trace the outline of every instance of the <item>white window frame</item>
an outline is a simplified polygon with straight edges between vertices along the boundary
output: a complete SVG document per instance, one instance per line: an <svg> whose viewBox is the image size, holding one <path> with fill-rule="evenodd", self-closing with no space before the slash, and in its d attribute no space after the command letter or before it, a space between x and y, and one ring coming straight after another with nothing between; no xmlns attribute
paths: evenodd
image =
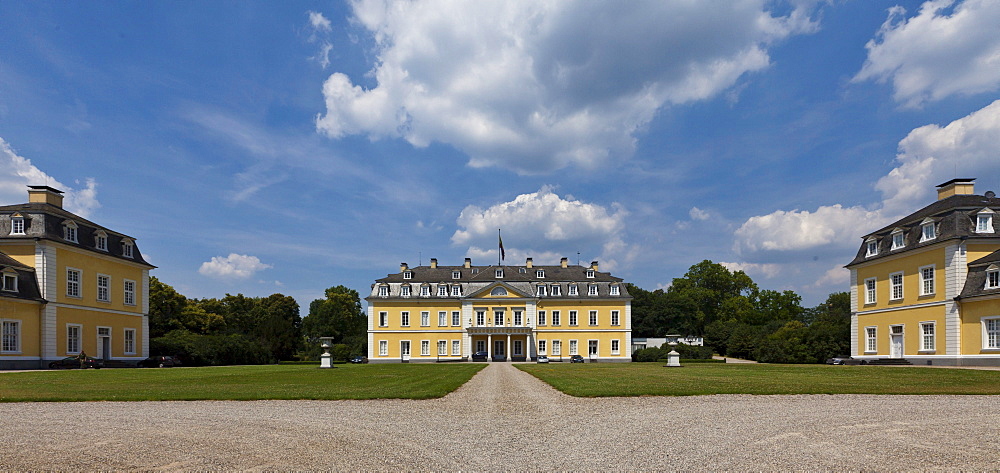
<svg viewBox="0 0 1000 473"><path fill-rule="evenodd" d="M380 285L378 288L378 296L381 297L388 297L389 295L389 287L384 285Z"/></svg>
<svg viewBox="0 0 1000 473"><path fill-rule="evenodd" d="M878 241L875 237L866 240L866 257L870 257L878 255Z"/></svg>
<svg viewBox="0 0 1000 473"><path fill-rule="evenodd" d="M420 351L421 356L430 356L430 340L421 340L421 353Z"/></svg>
<svg viewBox="0 0 1000 473"><path fill-rule="evenodd" d="M920 241L924 242L936 239L936 227L934 222L930 221L931 222L926 222L921 225L921 237Z"/></svg>
<svg viewBox="0 0 1000 473"><path fill-rule="evenodd" d="M410 297L411 295L411 287L408 285L401 285L400 288L400 296L403 297Z"/></svg>
<svg viewBox="0 0 1000 473"><path fill-rule="evenodd" d="M447 356L448 354L448 345L447 340L439 340L437 344L438 346L438 356Z"/></svg>
<svg viewBox="0 0 1000 473"><path fill-rule="evenodd" d="M539 278L543 278L545 277L545 273L544 270L537 270L536 273L536 277Z"/></svg>
<svg viewBox="0 0 1000 473"><path fill-rule="evenodd" d="M1000 351L1000 316L989 316L981 318L982 342L982 350L987 351Z"/></svg>
<svg viewBox="0 0 1000 473"><path fill-rule="evenodd" d="M920 352L936 352L936 321L926 321L924 322L920 322Z"/></svg>
<svg viewBox="0 0 1000 473"><path fill-rule="evenodd" d="M459 340L453 340L452 343L452 354L453 356L457 356L461 354L461 341Z"/></svg>
<svg viewBox="0 0 1000 473"><path fill-rule="evenodd" d="M877 278L873 277L864 280L865 288L865 305L877 304Z"/></svg>
<svg viewBox="0 0 1000 473"><path fill-rule="evenodd" d="M561 296L561 288L562 287L557 284L553 284L550 289L549 294L550 292L550 296Z"/></svg>
<svg viewBox="0 0 1000 473"><path fill-rule="evenodd" d="M895 301L903 299L905 295L903 289L903 287L905 280L903 272L898 272L890 273L889 278L890 297L890 301ZM899 282L897 285L895 281L896 276L900 277L899 278Z"/></svg>
<svg viewBox="0 0 1000 473"><path fill-rule="evenodd" d="M403 311L399 314L401 314L400 320L401 320L400 326L403 327L409 327L410 325L410 315L409 311Z"/></svg>
<svg viewBox="0 0 1000 473"><path fill-rule="evenodd" d="M461 297L462 293L462 286L457 284L452 286L451 291L451 296L456 297Z"/></svg>
<svg viewBox="0 0 1000 473"><path fill-rule="evenodd" d="M540 355L547 355L547 341L545 340L538 340L537 354Z"/></svg>
<svg viewBox="0 0 1000 473"><path fill-rule="evenodd" d="M586 277L589 278L594 278L595 276L595 271L593 270L588 269L586 273Z"/></svg>
<svg viewBox="0 0 1000 473"><path fill-rule="evenodd" d="M82 330L83 326L80 324L66 324L66 354L80 354L82 347Z"/></svg>
<svg viewBox="0 0 1000 473"><path fill-rule="evenodd" d="M97 280L96 287L97 285L96 300L99 302L111 302L111 276L104 274L97 274Z"/></svg>
<svg viewBox="0 0 1000 473"><path fill-rule="evenodd" d="M546 311L544 310L541 310L537 311L537 324L535 325L539 325L542 326L547 325L546 315Z"/></svg>
<svg viewBox="0 0 1000 473"><path fill-rule="evenodd" d="M451 316L451 325L454 326L461 326L461 312L459 311L452 311Z"/></svg>
<svg viewBox="0 0 1000 473"><path fill-rule="evenodd" d="M878 344L877 343L877 333L878 331L876 326L869 326L865 328L865 354L877 353Z"/></svg>
<svg viewBox="0 0 1000 473"><path fill-rule="evenodd" d="M578 351L578 340L572 339L573 340L569 340L569 355L575 355L579 354Z"/></svg>
<svg viewBox="0 0 1000 473"><path fill-rule="evenodd" d="M975 233L994 233L992 221L993 215L994 212L988 209L984 209L977 214L976 226Z"/></svg>
<svg viewBox="0 0 1000 473"><path fill-rule="evenodd" d="M936 293L935 280L935 264L919 267L918 272L920 280L920 296L934 295Z"/></svg>
<svg viewBox="0 0 1000 473"><path fill-rule="evenodd" d="M447 297L448 295L448 286L444 284L439 284L437 287L437 296L440 297Z"/></svg>
<svg viewBox="0 0 1000 473"><path fill-rule="evenodd" d="M590 326L594 326L598 325L599 320L598 315L598 311L596 310L590 310L589 313L589 324Z"/></svg>
<svg viewBox="0 0 1000 473"><path fill-rule="evenodd" d="M551 314L551 325L554 326L560 326L561 321L560 318L561 315L559 310L553 310Z"/></svg>
<svg viewBox="0 0 1000 473"><path fill-rule="evenodd" d="M21 320L11 319L0 319L0 353L11 354L17 354L21 353L21 324Z"/></svg>
<svg viewBox="0 0 1000 473"><path fill-rule="evenodd" d="M421 327L429 327L430 325L430 312L428 311L421 311L420 316L420 323Z"/></svg>
<svg viewBox="0 0 1000 473"><path fill-rule="evenodd" d="M611 325L613 326L617 326L621 325L620 322L620 311L618 310L612 310L611 313Z"/></svg>
<svg viewBox="0 0 1000 473"><path fill-rule="evenodd" d="M515 309L513 311L513 325L516 326L522 326L524 318L523 317L523 310Z"/></svg>
<svg viewBox="0 0 1000 473"><path fill-rule="evenodd" d="M412 271L404 271L403 274L403 279L406 280L411 280L412 278Z"/></svg>
<svg viewBox="0 0 1000 473"><path fill-rule="evenodd" d="M541 284L536 286L536 297L543 297L547 295L546 292L546 286Z"/></svg>
<svg viewBox="0 0 1000 473"><path fill-rule="evenodd" d="M610 288L610 295L612 296L616 296L620 295L620 287L617 285L611 285Z"/></svg>
<svg viewBox="0 0 1000 473"><path fill-rule="evenodd" d="M593 357L599 357L599 340L594 339L590 339L588 342L588 358Z"/></svg>
<svg viewBox="0 0 1000 473"><path fill-rule="evenodd" d="M102 231L98 231L95 235L95 249L107 252L108 250L108 237L106 233Z"/></svg>
<svg viewBox="0 0 1000 473"><path fill-rule="evenodd" d="M6 271L2 273L3 278L2 285L2 291L17 292L18 290L18 276L16 272Z"/></svg>
<svg viewBox="0 0 1000 473"><path fill-rule="evenodd" d="M82 291L83 271L75 268L67 267L66 270L66 297L77 298L77 299L82 298Z"/></svg>
<svg viewBox="0 0 1000 473"><path fill-rule="evenodd" d="M125 305L134 306L136 305L136 282L128 279L123 279L123 302Z"/></svg>
<svg viewBox="0 0 1000 473"><path fill-rule="evenodd" d="M386 311L380 311L379 314L379 327L388 327L388 312Z"/></svg>
<svg viewBox="0 0 1000 473"><path fill-rule="evenodd" d="M598 295L598 288L596 284L592 284L588 285L588 295L590 296L594 296Z"/></svg>
<svg viewBox="0 0 1000 473"><path fill-rule="evenodd" d="M16 216L11 218L11 235L25 235L25 218L22 216Z"/></svg>
<svg viewBox="0 0 1000 473"><path fill-rule="evenodd" d="M125 328L123 336L123 348L124 354L129 355L136 355L136 329L132 328Z"/></svg>
<svg viewBox="0 0 1000 473"><path fill-rule="evenodd" d="M505 313L505 309L494 309L493 312L494 317L493 324L495 326L505 326L505 320L506 322Z"/></svg>
<svg viewBox="0 0 1000 473"><path fill-rule="evenodd" d="M71 221L63 223L64 235L64 240L69 242L78 243L78 227L76 223Z"/></svg>
<svg viewBox="0 0 1000 473"><path fill-rule="evenodd" d="M129 258L133 258L134 243L128 240L125 240L121 242L122 248L122 256Z"/></svg>
<svg viewBox="0 0 1000 473"><path fill-rule="evenodd" d="M561 340L552 340L551 343L551 355L556 356L561 356Z"/></svg>
<svg viewBox="0 0 1000 473"><path fill-rule="evenodd" d="M476 326L485 326L486 322L485 316L486 310L484 309L477 309L476 312ZM481 351L483 350L478 350Z"/></svg>
<svg viewBox="0 0 1000 473"><path fill-rule="evenodd" d="M568 295L571 296L577 296L578 294L578 286L574 284L570 284L569 287Z"/></svg>
<svg viewBox="0 0 1000 473"><path fill-rule="evenodd" d="M461 277L461 272L459 271L453 271L452 274L452 279L460 279Z"/></svg>
<svg viewBox="0 0 1000 473"><path fill-rule="evenodd" d="M619 339L612 339L611 342L611 354L614 355L620 355L620 343L621 343Z"/></svg>
<svg viewBox="0 0 1000 473"><path fill-rule="evenodd" d="M569 316L568 322L569 320L569 326L577 326L578 324L578 311L574 310L570 310L568 318Z"/></svg>
<svg viewBox="0 0 1000 473"><path fill-rule="evenodd" d="M378 356L388 356L388 340L379 340L379 349Z"/></svg>
<svg viewBox="0 0 1000 473"><path fill-rule="evenodd" d="M420 288L420 296L423 297L429 297L430 295L430 289L428 285L421 285Z"/></svg>
<svg viewBox="0 0 1000 473"><path fill-rule="evenodd" d="M495 277L498 278L502 278L504 277L504 273L503 269L496 269L495 272Z"/></svg>
<svg viewBox="0 0 1000 473"><path fill-rule="evenodd" d="M438 325L439 327L443 327L448 325L448 312L446 311L439 311L438 314Z"/></svg>
<svg viewBox="0 0 1000 473"><path fill-rule="evenodd" d="M984 289L995 289L1000 288L1000 268L996 268L995 265L991 265L991 266L987 268L986 275L986 280L985 284Z"/></svg>
<svg viewBox="0 0 1000 473"><path fill-rule="evenodd" d="M902 230L897 230L891 233L891 250L895 250L900 249L905 247L905 236Z"/></svg>

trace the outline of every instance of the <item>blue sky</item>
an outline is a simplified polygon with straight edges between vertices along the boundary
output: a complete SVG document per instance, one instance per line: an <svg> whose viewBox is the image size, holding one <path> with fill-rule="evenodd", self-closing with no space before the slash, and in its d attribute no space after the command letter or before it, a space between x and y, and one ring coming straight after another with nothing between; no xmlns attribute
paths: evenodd
<svg viewBox="0 0 1000 473"><path fill-rule="evenodd" d="M452 2L422 0L406 2L0 2L0 202L25 202L25 184L47 184L67 191L67 208L132 237L157 269L153 274L189 297L289 294L305 307L329 286L344 284L366 295L373 280L398 270L398 263L496 263L496 232L502 227L508 264L556 264L560 257L590 262L646 289L662 288L703 258L747 271L762 288L796 290L810 306L849 286L845 265L858 249L861 235L933 201L935 185L955 177L976 177L978 192L1000 188L1000 5L997 1L799 1L637 2L630 3L515 1Z"/></svg>

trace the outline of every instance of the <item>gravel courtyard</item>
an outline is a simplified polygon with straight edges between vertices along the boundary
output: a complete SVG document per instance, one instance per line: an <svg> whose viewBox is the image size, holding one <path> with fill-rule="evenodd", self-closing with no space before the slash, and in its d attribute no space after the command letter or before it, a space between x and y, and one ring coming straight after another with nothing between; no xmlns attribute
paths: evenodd
<svg viewBox="0 0 1000 473"><path fill-rule="evenodd" d="M438 400L83 403L0 403L0 470L559 470L997 470L1000 464L994 440L1000 437L1000 396L894 396L842 395L657 397L588 399L568 397L508 364L492 364L455 392Z"/></svg>

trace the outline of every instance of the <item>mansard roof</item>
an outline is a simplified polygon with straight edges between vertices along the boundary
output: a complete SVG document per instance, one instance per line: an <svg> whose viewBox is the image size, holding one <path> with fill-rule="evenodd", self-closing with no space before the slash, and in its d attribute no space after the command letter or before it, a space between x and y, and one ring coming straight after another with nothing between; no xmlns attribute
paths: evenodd
<svg viewBox="0 0 1000 473"><path fill-rule="evenodd" d="M18 279L16 292L6 291L0 290L0 296L44 302L39 289L34 268L24 264L12 258L6 254L0 252L0 272L12 271L16 273Z"/></svg>
<svg viewBox="0 0 1000 473"><path fill-rule="evenodd" d="M1000 237L1000 219L993 219L994 233L976 233L976 215L985 208L1000 212L1000 198L971 194L962 194L951 196L937 201L876 231L861 236L863 241L855 257L847 267L914 249L953 239L979 239ZM927 218L935 222L936 236L933 240L921 242L921 226ZM891 250L891 235L896 228L904 230L904 247L899 250ZM878 241L878 255L867 256L867 241L873 238Z"/></svg>
<svg viewBox="0 0 1000 473"><path fill-rule="evenodd" d="M0 206L0 239L42 239L56 241L68 245L148 266L154 268L143 257L133 238L102 226L59 207L45 203L26 203ZM16 212L26 219L24 235L11 235L11 218ZM77 242L64 240L63 226L66 221L73 221L77 226ZM107 239L107 251L96 249L96 236L99 231L105 232ZM123 256L122 241L132 241L132 257ZM34 219L41 219L39 224L34 223Z"/></svg>
<svg viewBox="0 0 1000 473"><path fill-rule="evenodd" d="M550 283L561 282L623 282L621 278L615 277L606 272L594 271L594 277L588 279L587 272L591 268L583 266L569 266L565 268L559 265L551 266L534 265L530 268L523 266L502 266L490 265L488 266L472 266L468 268L461 266L438 266L434 268L427 266L420 266L408 269L412 275L410 279L404 279L403 271L387 275L387 277L376 280L377 283L400 283L407 282L411 284L427 283L454 282L486 282L503 281L508 283L519 282L546 282ZM495 273L496 269L503 269L504 273L502 278L497 278ZM456 271L460 272L460 278L454 280L452 274ZM544 277L537 277L537 271L544 271Z"/></svg>

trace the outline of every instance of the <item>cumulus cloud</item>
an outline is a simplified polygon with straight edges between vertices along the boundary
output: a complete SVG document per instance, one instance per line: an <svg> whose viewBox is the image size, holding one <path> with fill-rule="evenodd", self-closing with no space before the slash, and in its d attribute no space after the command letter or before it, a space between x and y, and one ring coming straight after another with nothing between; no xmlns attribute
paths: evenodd
<svg viewBox="0 0 1000 473"><path fill-rule="evenodd" d="M874 80L893 83L895 101L910 107L917 107L929 101L934 101L956 94L973 94L998 90L1000 86L1000 36L996 33L1000 20L1000 2L993 0L934 0L923 3L916 16L907 19L905 9L899 6L890 8L887 19L874 38L867 43L868 57L860 72L855 76L854 81Z"/></svg>
<svg viewBox="0 0 1000 473"><path fill-rule="evenodd" d="M725 262L720 262L718 263L733 272L740 271L752 276L762 276L769 279L781 274L781 265L777 264L765 263Z"/></svg>
<svg viewBox="0 0 1000 473"><path fill-rule="evenodd" d="M85 179L83 183L75 180L76 187L72 187L62 183L47 174L32 164L30 160L19 155L4 139L0 137L0 201L4 205L27 202L27 185L45 185L55 188L64 192L64 209L86 218L90 217L94 211L101 206L97 197L97 182L91 178Z"/></svg>
<svg viewBox="0 0 1000 473"><path fill-rule="evenodd" d="M688 212L692 220L704 221L710 219L710 214L706 211L702 210L697 207L692 207L692 209Z"/></svg>
<svg viewBox="0 0 1000 473"><path fill-rule="evenodd" d="M817 288L833 286L847 287L850 280L850 271L840 265L837 265L824 273L811 287Z"/></svg>
<svg viewBox="0 0 1000 473"><path fill-rule="evenodd" d="M232 253L226 257L216 256L209 261L203 263L199 269L199 273L206 276L222 279L246 279L258 272L272 267L271 265L262 263L258 257L254 256Z"/></svg>
<svg viewBox="0 0 1000 473"><path fill-rule="evenodd" d="M420 148L434 142L448 143L467 153L471 167L499 166L524 174L545 172L573 165L592 169L610 159L631 156L636 135L661 107L710 98L734 86L742 75L768 67L768 47L777 40L817 28L807 15L811 2L801 2L786 16L775 16L765 8L764 0L735 0L722 3L645 1L630 3L627 9L615 3L584 1L487 1L475 2L358 0L352 4L355 21L375 40L377 61L370 75L378 84L367 90L342 73L333 73L322 86L327 110L316 118L317 130L333 138L362 133L372 139L401 138Z"/></svg>
<svg viewBox="0 0 1000 473"><path fill-rule="evenodd" d="M321 12L308 11L309 25L310 34L307 41L312 44L317 44L321 50L316 54L318 55L308 58L320 64L323 69L329 66L330 62L329 57L333 47L328 35L332 32L332 25L329 19L325 18Z"/></svg>
<svg viewBox="0 0 1000 473"><path fill-rule="evenodd" d="M876 228L882 221L880 210L870 211L860 207L844 207L838 204L831 206L823 206L812 212L796 210L788 211L776 211L767 215L750 217L735 233L736 237L735 250L740 254L759 252L805 250L827 245L844 246L854 246L857 242L859 228Z"/></svg>
<svg viewBox="0 0 1000 473"><path fill-rule="evenodd" d="M610 267L617 263L617 259L630 257L623 239L626 210L617 203L608 207L560 197L548 187L544 187L537 192L519 195L512 201L500 203L485 209L475 206L466 206L456 221L460 228L452 235L452 243L456 245L469 245L469 257L497 258L497 230L502 229L507 260L518 261L530 256L538 264L556 264L561 256L569 257L578 250L601 260L603 265Z"/></svg>

